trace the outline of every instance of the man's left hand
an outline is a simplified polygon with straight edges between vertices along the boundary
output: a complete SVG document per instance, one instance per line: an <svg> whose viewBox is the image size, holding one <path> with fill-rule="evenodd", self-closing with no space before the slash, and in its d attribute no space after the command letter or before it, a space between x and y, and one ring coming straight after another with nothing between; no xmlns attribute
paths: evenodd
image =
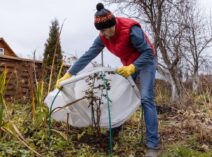
<svg viewBox="0 0 212 157"><path fill-rule="evenodd" d="M126 78L133 74L134 72L135 74L136 69L134 65L132 64L131 64L127 66L123 66L117 69L116 68L116 72Z"/></svg>

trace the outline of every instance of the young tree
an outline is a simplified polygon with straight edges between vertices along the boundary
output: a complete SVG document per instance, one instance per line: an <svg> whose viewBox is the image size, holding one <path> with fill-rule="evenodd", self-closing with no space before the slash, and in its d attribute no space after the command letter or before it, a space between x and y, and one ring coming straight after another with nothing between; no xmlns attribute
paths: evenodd
<svg viewBox="0 0 212 157"><path fill-rule="evenodd" d="M194 93L196 93L199 85L199 68L208 62L208 58L206 54L205 55L205 50L211 46L212 40L212 31L211 20L209 20L203 17L194 2L194 7L189 11L188 12L186 21L185 21L188 27L187 28L185 38L184 52L183 55L190 68L192 79L192 89Z"/></svg>
<svg viewBox="0 0 212 157"><path fill-rule="evenodd" d="M52 80L50 86L51 90L54 87L56 80L58 72L62 63L62 52L60 42L60 29L58 21L55 18L55 20L51 22L50 30L49 34L49 38L47 40L45 44L44 56L43 61L43 70L44 70L43 74L43 78L45 81L45 83L49 83L50 79L50 77L52 77ZM51 75L51 70L53 71L52 76L49 75Z"/></svg>

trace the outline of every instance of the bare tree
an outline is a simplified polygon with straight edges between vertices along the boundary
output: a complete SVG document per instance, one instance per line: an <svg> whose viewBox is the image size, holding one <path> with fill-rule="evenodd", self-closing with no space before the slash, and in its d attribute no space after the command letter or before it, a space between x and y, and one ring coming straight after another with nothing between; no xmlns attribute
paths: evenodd
<svg viewBox="0 0 212 157"><path fill-rule="evenodd" d="M185 59L188 63L191 68L192 84L192 89L194 93L196 93L199 85L199 70L201 66L208 63L208 58L206 54L205 53L207 48L211 46L212 40L212 29L211 20L207 20L202 16L200 12L197 8L198 8L194 2L194 7L190 9L192 10L187 11L187 19L185 19L186 25L188 26L186 32L185 36L184 51L183 55Z"/></svg>
<svg viewBox="0 0 212 157"><path fill-rule="evenodd" d="M175 101L179 100L183 92L181 77L181 69L182 49L183 51L182 44L186 27L184 17L188 8L190 8L192 0L104 0L110 3L117 4L120 10L131 17L137 18L145 22L145 23L150 29L152 33L154 40L154 44L159 56L159 71L160 71L167 76L167 81L171 84L172 88L172 100Z"/></svg>

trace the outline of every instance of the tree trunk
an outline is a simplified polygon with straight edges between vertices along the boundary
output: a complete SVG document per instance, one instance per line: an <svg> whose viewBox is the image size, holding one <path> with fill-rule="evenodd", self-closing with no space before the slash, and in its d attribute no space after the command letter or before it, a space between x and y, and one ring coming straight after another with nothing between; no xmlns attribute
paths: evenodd
<svg viewBox="0 0 212 157"><path fill-rule="evenodd" d="M194 70L194 72L192 80L192 91L193 93L197 93L197 92L199 85L199 81L198 70Z"/></svg>
<svg viewBox="0 0 212 157"><path fill-rule="evenodd" d="M181 95L182 91L183 93L182 88L183 90L180 78L176 70L169 70L169 71L164 69L159 66L158 66L157 70L163 78L164 79L171 85L171 100L175 102L179 101L181 97L182 93Z"/></svg>
<svg viewBox="0 0 212 157"><path fill-rule="evenodd" d="M176 86L172 78L171 80L171 91L172 89L171 97L172 101L176 101L179 97L178 92L177 94Z"/></svg>
<svg viewBox="0 0 212 157"><path fill-rule="evenodd" d="M171 80L170 81L172 89L172 101L176 102L179 101L182 95L183 90L181 81L180 77L178 73L178 70L172 69L174 70L170 70L170 73L171 77L170 75Z"/></svg>
<svg viewBox="0 0 212 157"><path fill-rule="evenodd" d="M173 79L172 77L171 79L171 88L172 92L171 95L172 93L171 97L173 102L176 102L180 100L181 96L181 94L179 93L181 86L180 88L179 83L176 83Z"/></svg>

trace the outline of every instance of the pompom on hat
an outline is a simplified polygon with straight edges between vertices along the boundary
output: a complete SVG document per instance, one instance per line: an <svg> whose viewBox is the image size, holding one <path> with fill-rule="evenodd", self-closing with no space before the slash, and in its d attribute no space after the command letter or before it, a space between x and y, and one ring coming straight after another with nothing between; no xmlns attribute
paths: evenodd
<svg viewBox="0 0 212 157"><path fill-rule="evenodd" d="M99 30L112 27L113 26L116 24L116 19L114 15L109 10L105 9L103 4L102 3L98 3L96 6L97 12L95 14L95 19L94 24L97 30Z"/></svg>

